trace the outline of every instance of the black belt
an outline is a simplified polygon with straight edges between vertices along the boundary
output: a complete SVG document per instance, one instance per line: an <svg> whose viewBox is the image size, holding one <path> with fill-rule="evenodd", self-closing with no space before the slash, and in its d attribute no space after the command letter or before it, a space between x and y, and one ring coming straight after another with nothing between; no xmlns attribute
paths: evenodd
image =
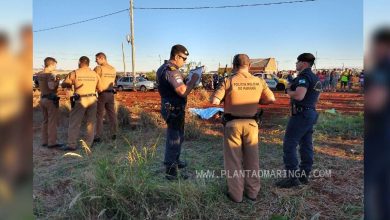
<svg viewBox="0 0 390 220"><path fill-rule="evenodd" d="M47 99L58 96L55 94L50 93L50 94L41 95L41 98L49 98Z"/></svg>
<svg viewBox="0 0 390 220"><path fill-rule="evenodd" d="M168 109L172 111L177 110L177 111L181 111L185 110L185 107L179 106L169 106Z"/></svg>
<svg viewBox="0 0 390 220"><path fill-rule="evenodd" d="M81 97L89 97L96 96L95 92L94 94L88 94L78 95Z"/></svg>
<svg viewBox="0 0 390 220"><path fill-rule="evenodd" d="M305 110L315 110L313 111L317 110L313 107L301 106L296 106L297 112L303 112Z"/></svg>
<svg viewBox="0 0 390 220"><path fill-rule="evenodd" d="M241 119L256 119L256 116L236 116L229 114L224 114L224 118L225 116L230 122L230 120Z"/></svg>
<svg viewBox="0 0 390 220"><path fill-rule="evenodd" d="M108 89L110 90L104 90L100 93L112 93L116 92L112 89Z"/></svg>

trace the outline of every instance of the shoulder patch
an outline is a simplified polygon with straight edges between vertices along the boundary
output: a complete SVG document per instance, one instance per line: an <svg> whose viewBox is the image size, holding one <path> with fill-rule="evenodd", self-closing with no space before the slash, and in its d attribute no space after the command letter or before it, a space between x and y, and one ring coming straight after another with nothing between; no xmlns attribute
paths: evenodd
<svg viewBox="0 0 390 220"><path fill-rule="evenodd" d="M176 76L175 78L176 82L180 84L183 83L183 79L179 76Z"/></svg>
<svg viewBox="0 0 390 220"><path fill-rule="evenodd" d="M177 70L174 66L169 66L169 69L172 71Z"/></svg>
<svg viewBox="0 0 390 220"><path fill-rule="evenodd" d="M300 79L298 82L298 84L305 84L306 82L306 80L304 79Z"/></svg>

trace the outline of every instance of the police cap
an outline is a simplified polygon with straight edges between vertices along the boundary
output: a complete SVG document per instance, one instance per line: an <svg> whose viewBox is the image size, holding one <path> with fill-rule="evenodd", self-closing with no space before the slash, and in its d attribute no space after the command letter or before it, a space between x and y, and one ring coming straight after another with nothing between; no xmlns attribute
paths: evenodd
<svg viewBox="0 0 390 220"><path fill-rule="evenodd" d="M297 60L303 62L307 62L311 64L312 65L314 64L315 58L313 54L309 53L304 53L300 55L297 58Z"/></svg>

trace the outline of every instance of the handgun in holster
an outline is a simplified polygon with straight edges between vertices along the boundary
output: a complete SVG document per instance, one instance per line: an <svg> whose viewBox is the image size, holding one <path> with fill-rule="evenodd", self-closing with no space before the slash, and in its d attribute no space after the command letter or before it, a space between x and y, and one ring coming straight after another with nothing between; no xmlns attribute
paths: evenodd
<svg viewBox="0 0 390 220"><path fill-rule="evenodd" d="M43 96L44 97L52 101L55 106L55 107L59 108L59 103L60 97L59 97L55 94L54 93L50 93L50 94Z"/></svg>
<svg viewBox="0 0 390 220"><path fill-rule="evenodd" d="M259 126L261 125L262 121L263 110L261 108L254 116L248 117L245 116L245 117L234 116L228 113L223 114L222 119L222 123L224 127L226 126L227 122L237 119L254 119L258 125Z"/></svg>
<svg viewBox="0 0 390 220"><path fill-rule="evenodd" d="M72 108L74 108L76 101L80 99L80 95L76 93L75 93L70 97L71 107Z"/></svg>
<svg viewBox="0 0 390 220"><path fill-rule="evenodd" d="M180 127L184 120L180 120L183 115L184 115L183 112L184 108L181 106L175 106L168 102L167 102L164 104L167 111L167 117L166 121L169 125L170 124L175 127Z"/></svg>
<svg viewBox="0 0 390 220"><path fill-rule="evenodd" d="M260 109L255 115L255 120L259 127L261 126L262 122L262 116L264 111L262 110L264 109Z"/></svg>
<svg viewBox="0 0 390 220"><path fill-rule="evenodd" d="M295 103L291 103L291 115L296 115L298 113L296 104Z"/></svg>

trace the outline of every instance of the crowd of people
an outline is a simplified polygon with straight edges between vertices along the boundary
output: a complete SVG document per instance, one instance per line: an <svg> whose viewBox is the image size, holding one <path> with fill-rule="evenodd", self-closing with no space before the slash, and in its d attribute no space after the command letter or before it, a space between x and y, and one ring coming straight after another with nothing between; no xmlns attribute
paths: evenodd
<svg viewBox="0 0 390 220"><path fill-rule="evenodd" d="M316 70L316 74L320 81L322 86L322 90L325 92L352 92L354 85L358 86L361 92L363 92L364 86L364 70L359 73L358 71L351 69L347 68L343 69L338 69L330 69ZM296 77L296 71L287 71L287 81L290 82ZM283 78L283 73L279 71L277 75L279 78Z"/></svg>

